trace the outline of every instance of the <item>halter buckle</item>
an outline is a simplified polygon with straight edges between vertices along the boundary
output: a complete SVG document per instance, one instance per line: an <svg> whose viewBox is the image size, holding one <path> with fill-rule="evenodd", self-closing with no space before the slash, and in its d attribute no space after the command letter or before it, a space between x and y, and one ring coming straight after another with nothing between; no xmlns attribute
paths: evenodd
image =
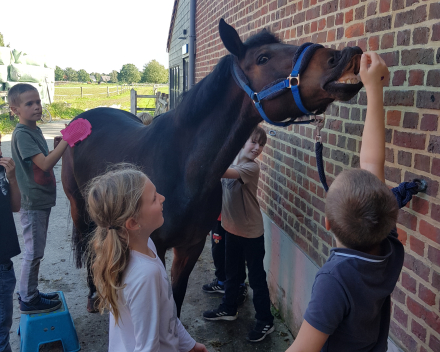
<svg viewBox="0 0 440 352"><path fill-rule="evenodd" d="M321 130L324 126L325 122L325 112L324 114L323 112L322 117L318 117L315 115L314 121L310 123L311 125L315 126L315 141L317 142L321 142L322 138L321 133L320 135Z"/></svg>
<svg viewBox="0 0 440 352"><path fill-rule="evenodd" d="M291 82L293 78L294 79L297 81L297 84L293 86L299 86L300 84L300 78L299 73L297 76L293 76L289 75L287 78L287 79L289 83L288 82L288 87L286 88L291 88L292 86Z"/></svg>

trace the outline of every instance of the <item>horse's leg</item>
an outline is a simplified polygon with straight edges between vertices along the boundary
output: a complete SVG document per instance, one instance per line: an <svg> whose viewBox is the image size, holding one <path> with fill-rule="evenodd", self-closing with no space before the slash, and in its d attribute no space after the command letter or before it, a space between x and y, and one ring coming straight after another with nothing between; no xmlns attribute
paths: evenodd
<svg viewBox="0 0 440 352"><path fill-rule="evenodd" d="M183 246L174 248L174 257L171 270L171 277L174 300L176 304L178 317L180 317L181 308L186 292L189 276L193 269L204 247L206 240L204 236L200 242L190 247Z"/></svg>
<svg viewBox="0 0 440 352"><path fill-rule="evenodd" d="M61 176L64 190L70 202L73 225L72 232L72 240L75 252L76 261L76 265L79 269L84 264L83 256L86 251L91 231L90 222L86 209L86 205L77 183L74 177L73 158L72 149L68 147L63 155L62 171ZM93 278L91 272L91 266L89 260L86 261L87 271L87 282L89 290L87 309L91 314L98 311L95 307L95 296L96 288L93 282Z"/></svg>

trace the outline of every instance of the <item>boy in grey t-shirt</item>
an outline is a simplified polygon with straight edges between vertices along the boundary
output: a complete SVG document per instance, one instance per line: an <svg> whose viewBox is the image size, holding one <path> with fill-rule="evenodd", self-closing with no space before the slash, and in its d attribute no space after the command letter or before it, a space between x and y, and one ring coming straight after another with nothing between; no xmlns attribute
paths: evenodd
<svg viewBox="0 0 440 352"><path fill-rule="evenodd" d="M16 172L18 184L22 195L20 212L23 231L24 245L19 292L20 309L23 314L31 314L56 310L62 305L57 294L46 294L38 291L38 277L40 262L44 254L50 210L55 205L56 193L56 187L53 167L58 162L67 146L67 142L62 140L54 150L49 153L48 147L40 128L36 124L41 118L42 108L38 90L29 84L17 84L8 91L8 102L13 112L19 117L19 121L13 133L12 140L12 156L16 164Z"/></svg>
<svg viewBox="0 0 440 352"><path fill-rule="evenodd" d="M225 288L225 293L222 304L216 309L204 312L203 317L208 320L235 320L237 316L237 299L246 261L248 269L249 284L253 291L253 301L256 312L255 317L257 321L254 329L249 332L247 339L251 342L257 342L263 340L266 335L274 331L273 318L270 309L270 299L263 262L265 253L264 242L264 230L263 221L257 197L259 174L260 169L255 160L261 153L267 140L265 131L258 125L238 155L237 164L231 166L223 176L222 227L226 230L225 237L225 271L226 275Z"/></svg>

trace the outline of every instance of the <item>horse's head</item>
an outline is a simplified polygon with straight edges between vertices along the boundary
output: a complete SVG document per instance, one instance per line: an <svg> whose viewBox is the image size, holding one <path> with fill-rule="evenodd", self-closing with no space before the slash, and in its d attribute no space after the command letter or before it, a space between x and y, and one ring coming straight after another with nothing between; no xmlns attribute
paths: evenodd
<svg viewBox="0 0 440 352"><path fill-rule="evenodd" d="M326 110L327 106L335 100L346 101L356 95L363 85L357 78L362 50L357 47L348 47L340 51L314 45L306 52L299 69L299 79L290 79L292 85L298 85L299 95L303 105L309 112L322 112ZM237 57L239 66L247 80L251 90L258 93L274 83L285 81L292 71L292 65L295 55L300 47L281 43L274 35L264 29L259 33L251 37L244 43L240 39L238 34L233 27L220 20L219 29L221 38L228 51ZM303 116L304 112L300 110L289 89L285 89L271 95L265 100L261 100L264 111L271 120L278 121Z"/></svg>

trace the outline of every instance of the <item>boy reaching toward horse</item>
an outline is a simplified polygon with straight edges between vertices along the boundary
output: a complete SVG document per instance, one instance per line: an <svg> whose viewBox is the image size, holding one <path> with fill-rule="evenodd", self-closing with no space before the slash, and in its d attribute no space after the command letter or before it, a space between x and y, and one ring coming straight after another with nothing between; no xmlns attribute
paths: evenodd
<svg viewBox="0 0 440 352"><path fill-rule="evenodd" d="M360 169L347 170L338 175L332 184L326 197L325 222L326 228L334 233L337 247L332 249L328 260L316 275L309 304L304 316L304 320L297 337L287 352L350 351L386 351L390 317L390 295L394 289L402 268L404 257L404 249L397 237L396 227L398 204L393 194L384 183L385 139L382 80L389 72L383 60L375 53L364 53L361 58L360 75L367 92L368 103L360 156Z"/></svg>
<svg viewBox="0 0 440 352"><path fill-rule="evenodd" d="M36 124L41 118L42 109L40 96L36 88L28 84L17 84L8 91L8 101L13 112L20 118L12 136L12 156L16 165L17 180L22 195L20 212L23 231L24 245L19 292L20 311L24 314L31 314L54 311L61 306L61 301L57 299L59 295L39 292L38 287L38 277L40 261L44 255L50 212L56 201L56 183L53 168L61 157L67 146L67 142L62 140L56 148L49 153L48 146L40 128Z"/></svg>
<svg viewBox="0 0 440 352"><path fill-rule="evenodd" d="M249 284L253 291L253 301L256 312L255 316L257 321L254 329L249 332L247 339L251 342L257 342L263 340L267 335L274 331L273 318L270 309L270 299L263 262L265 254L263 221L257 197L258 182L260 169L255 160L261 153L267 140L266 132L257 125L238 155L237 164L230 167L223 176L222 184L223 188L222 215L222 226L225 230L225 271L226 275L225 292L222 303L217 309L207 311L202 314L206 320L235 320L237 316L237 300L245 269L245 262L247 263Z"/></svg>

